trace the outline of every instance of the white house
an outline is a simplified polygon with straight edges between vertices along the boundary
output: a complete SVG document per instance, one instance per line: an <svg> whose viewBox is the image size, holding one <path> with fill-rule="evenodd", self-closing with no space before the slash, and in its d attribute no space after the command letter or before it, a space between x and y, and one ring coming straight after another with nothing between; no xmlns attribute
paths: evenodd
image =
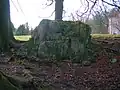
<svg viewBox="0 0 120 90"><path fill-rule="evenodd" d="M109 34L120 34L120 11L113 9L110 14L109 17L109 23L108 30Z"/></svg>

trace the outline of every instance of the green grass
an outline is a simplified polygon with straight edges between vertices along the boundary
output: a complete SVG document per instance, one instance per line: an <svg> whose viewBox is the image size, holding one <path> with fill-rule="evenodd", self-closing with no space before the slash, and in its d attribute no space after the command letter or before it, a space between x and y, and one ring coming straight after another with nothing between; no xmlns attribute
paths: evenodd
<svg viewBox="0 0 120 90"><path fill-rule="evenodd" d="M120 38L120 35L116 35L106 34L91 34L92 36L92 38L104 38L102 39L111 38ZM15 36L14 35L15 39L22 41L28 41L31 37L31 35L23 35L19 36Z"/></svg>
<svg viewBox="0 0 120 90"><path fill-rule="evenodd" d="M102 39L111 38L120 38L120 34L118 35L106 34L91 34L92 36L92 38L104 38Z"/></svg>
<svg viewBox="0 0 120 90"><path fill-rule="evenodd" d="M22 35L20 36L14 36L16 40L24 41L28 41L31 37L31 35Z"/></svg>

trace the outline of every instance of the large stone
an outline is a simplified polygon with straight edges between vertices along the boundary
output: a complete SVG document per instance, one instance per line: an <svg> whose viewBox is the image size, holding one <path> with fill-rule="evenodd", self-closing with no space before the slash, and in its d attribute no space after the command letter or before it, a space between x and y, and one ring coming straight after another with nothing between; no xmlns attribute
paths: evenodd
<svg viewBox="0 0 120 90"><path fill-rule="evenodd" d="M34 31L32 37L34 38L35 44L39 44L38 53L39 56L43 56L43 57L59 59L59 60L63 59L67 59L82 60L87 60L87 46L90 40L90 36L91 30L90 26L86 24L79 21L59 21L43 19L38 26Z"/></svg>

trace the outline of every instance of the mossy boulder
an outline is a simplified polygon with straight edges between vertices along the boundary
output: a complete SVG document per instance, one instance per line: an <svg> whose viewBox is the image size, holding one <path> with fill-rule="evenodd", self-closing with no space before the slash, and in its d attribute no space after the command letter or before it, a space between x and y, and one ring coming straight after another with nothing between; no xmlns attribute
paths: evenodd
<svg viewBox="0 0 120 90"><path fill-rule="evenodd" d="M90 26L86 24L79 21L59 21L43 19L38 26L34 31L32 37L34 40L34 42L37 46L38 44L38 56L40 56L60 60L67 59L71 59L75 61L87 60L87 47L89 43L91 38L90 33L91 35L91 30Z"/></svg>

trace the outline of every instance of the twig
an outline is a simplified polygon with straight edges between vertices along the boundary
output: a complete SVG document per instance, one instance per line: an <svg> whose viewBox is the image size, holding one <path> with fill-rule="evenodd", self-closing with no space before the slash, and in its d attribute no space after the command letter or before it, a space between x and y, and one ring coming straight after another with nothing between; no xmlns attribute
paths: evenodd
<svg viewBox="0 0 120 90"><path fill-rule="evenodd" d="M117 4L112 4L103 0L101 1L109 5L114 6L120 9L120 6L116 5Z"/></svg>
<svg viewBox="0 0 120 90"><path fill-rule="evenodd" d="M53 16L54 12L55 14L55 9L51 14L51 15L47 17L43 17L37 16L40 18L51 18L49 17Z"/></svg>

